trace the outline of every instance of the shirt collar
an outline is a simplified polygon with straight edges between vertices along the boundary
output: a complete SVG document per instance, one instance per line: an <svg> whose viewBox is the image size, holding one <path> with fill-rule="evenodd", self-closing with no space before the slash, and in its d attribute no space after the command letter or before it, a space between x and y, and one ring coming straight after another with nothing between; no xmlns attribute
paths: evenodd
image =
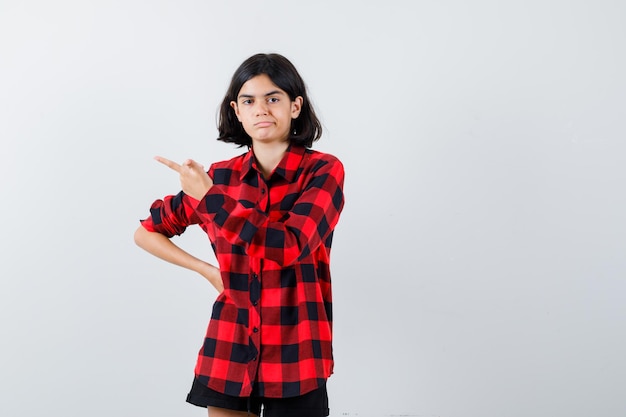
<svg viewBox="0 0 626 417"><path fill-rule="evenodd" d="M288 182L292 182L294 179L300 166L306 150L305 146L290 145L286 151L282 159L274 170L272 176L277 175L281 176ZM242 180L252 171L260 172L252 149L252 147L244 157L240 178Z"/></svg>

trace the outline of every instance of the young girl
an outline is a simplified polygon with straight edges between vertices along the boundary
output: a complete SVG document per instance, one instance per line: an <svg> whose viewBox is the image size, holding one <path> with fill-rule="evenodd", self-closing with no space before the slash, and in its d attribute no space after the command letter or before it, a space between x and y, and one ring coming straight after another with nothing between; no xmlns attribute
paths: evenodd
<svg viewBox="0 0 626 417"><path fill-rule="evenodd" d="M155 159L179 173L183 191L152 203L149 216L135 232L135 243L153 255L196 272L208 280L218 291L203 346L200 350L188 402L208 409L209 417L259 415L263 405L264 416L324 417L329 414L326 381L333 371L332 342L332 302L329 260L333 233L344 203L343 190L344 170L340 161L331 155L311 150L312 143L320 138L322 129L308 98L304 82L290 61L278 54L257 54L246 60L236 71L220 108L218 140L249 147L247 152L230 160L212 164L207 173L201 165L191 159L179 164L161 157ZM191 224L197 224L208 234L219 266L214 266L190 255L169 239L180 234Z"/></svg>

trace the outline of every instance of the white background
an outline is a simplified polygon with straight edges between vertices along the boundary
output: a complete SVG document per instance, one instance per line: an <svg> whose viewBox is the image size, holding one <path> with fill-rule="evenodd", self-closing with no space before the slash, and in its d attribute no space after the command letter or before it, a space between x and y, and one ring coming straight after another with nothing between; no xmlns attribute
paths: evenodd
<svg viewBox="0 0 626 417"><path fill-rule="evenodd" d="M0 231L0 416L204 416L205 412L184 402L216 292L199 277L149 256L134 245L132 235L154 199L179 191L177 176L151 159L156 153L179 161L191 156L206 165L243 152L216 140L216 112L233 72L244 59L257 52L279 52L290 58L304 76L326 131L314 148L337 155L346 164L346 206L335 236L333 258L336 372L329 382L332 416L545 417L626 416L626 236L624 183L626 179L626 4L622 1L274 1L0 1ZM184 248L211 261L210 245L197 227L176 240Z"/></svg>

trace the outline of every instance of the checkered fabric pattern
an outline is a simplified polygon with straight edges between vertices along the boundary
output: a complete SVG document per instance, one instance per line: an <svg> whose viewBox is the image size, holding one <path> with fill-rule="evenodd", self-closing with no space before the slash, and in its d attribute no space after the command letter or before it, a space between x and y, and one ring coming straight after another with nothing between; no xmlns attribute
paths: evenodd
<svg viewBox="0 0 626 417"><path fill-rule="evenodd" d="M332 300L329 262L333 232L344 204L343 188L344 170L340 161L333 156L298 146L291 146L268 181L259 172L252 150L228 161L213 164L208 171L215 184L200 202L182 193L155 201L150 210L151 216L141 223L147 230L161 233L169 237L182 233L188 225L197 224L207 233L218 260L225 289L215 301L204 343L200 351L195 371L197 379L212 389L233 396L249 396L256 383L255 395L278 398L302 395L320 387L333 371L332 342Z"/></svg>

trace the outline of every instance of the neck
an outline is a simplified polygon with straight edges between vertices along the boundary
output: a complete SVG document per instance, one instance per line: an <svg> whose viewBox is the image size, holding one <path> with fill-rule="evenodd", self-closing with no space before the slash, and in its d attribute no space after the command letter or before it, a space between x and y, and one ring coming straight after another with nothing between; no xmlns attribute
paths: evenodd
<svg viewBox="0 0 626 417"><path fill-rule="evenodd" d="M265 143L253 143L253 150L256 161L259 168L266 179L270 176L273 171L282 159L289 145L289 141L283 141L285 142Z"/></svg>

